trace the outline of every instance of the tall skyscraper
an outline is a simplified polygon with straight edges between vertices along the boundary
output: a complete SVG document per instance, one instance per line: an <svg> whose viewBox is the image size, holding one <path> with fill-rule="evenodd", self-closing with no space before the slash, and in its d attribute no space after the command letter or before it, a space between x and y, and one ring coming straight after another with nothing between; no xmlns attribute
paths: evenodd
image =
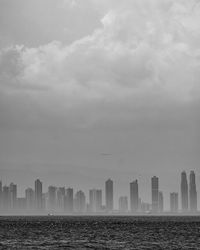
<svg viewBox="0 0 200 250"><path fill-rule="evenodd" d="M49 186L48 189L48 208L51 210L55 210L56 206L56 187L52 186Z"/></svg>
<svg viewBox="0 0 200 250"><path fill-rule="evenodd" d="M2 181L0 181L0 209L2 209L3 203L3 194L2 185Z"/></svg>
<svg viewBox="0 0 200 250"><path fill-rule="evenodd" d="M16 209L17 205L17 185L13 183L11 183L10 186L10 201L11 209Z"/></svg>
<svg viewBox="0 0 200 250"><path fill-rule="evenodd" d="M101 211L102 203L102 192L101 190L93 189L91 190L89 190L89 211L92 212L99 212Z"/></svg>
<svg viewBox="0 0 200 250"><path fill-rule="evenodd" d="M34 209L34 200L35 202L34 195L34 190L31 188L27 188L25 191L26 206L27 209L30 210Z"/></svg>
<svg viewBox="0 0 200 250"><path fill-rule="evenodd" d="M126 196L121 196L119 199L119 212L124 213L126 213L128 210L128 197Z"/></svg>
<svg viewBox="0 0 200 250"><path fill-rule="evenodd" d="M170 193L170 211L173 213L177 213L178 211L178 193Z"/></svg>
<svg viewBox="0 0 200 250"><path fill-rule="evenodd" d="M9 186L3 186L3 208L5 212L9 209L11 208L10 195L10 190Z"/></svg>
<svg viewBox="0 0 200 250"><path fill-rule="evenodd" d="M57 190L57 208L61 211L65 210L64 209L64 205L65 191L65 187L59 187Z"/></svg>
<svg viewBox="0 0 200 250"><path fill-rule="evenodd" d="M152 212L157 213L159 210L159 178L155 176L154 177L153 176L151 180L152 194Z"/></svg>
<svg viewBox="0 0 200 250"><path fill-rule="evenodd" d="M164 210L164 199L163 194L160 190L159 193L159 197L158 198L159 208L158 209L161 214Z"/></svg>
<svg viewBox="0 0 200 250"><path fill-rule="evenodd" d="M74 201L73 192L73 188L67 188L66 191L66 193L64 201L64 208L66 213L73 213L74 207Z"/></svg>
<svg viewBox="0 0 200 250"><path fill-rule="evenodd" d="M181 173L181 195L182 207L182 211L186 211L184 212L188 211L188 185L186 172L185 171Z"/></svg>
<svg viewBox="0 0 200 250"><path fill-rule="evenodd" d="M190 195L190 208L191 212L196 212L197 210L197 197L196 184L195 175L194 171L191 171L190 174L190 187L189 191Z"/></svg>
<svg viewBox="0 0 200 250"><path fill-rule="evenodd" d="M84 192L80 190L80 191L77 192L75 196L75 202L74 200L75 204L75 211L78 213L84 213L86 210L86 198Z"/></svg>
<svg viewBox="0 0 200 250"><path fill-rule="evenodd" d="M113 211L113 181L110 179L108 179L105 183L105 190L106 206L106 211L109 212Z"/></svg>
<svg viewBox="0 0 200 250"><path fill-rule="evenodd" d="M36 208L37 210L41 210L43 205L42 199L43 201L42 194L42 183L38 178L35 182L35 202Z"/></svg>
<svg viewBox="0 0 200 250"><path fill-rule="evenodd" d="M138 185L138 181L136 180L130 183L130 206L131 212L137 212L138 210L139 198Z"/></svg>

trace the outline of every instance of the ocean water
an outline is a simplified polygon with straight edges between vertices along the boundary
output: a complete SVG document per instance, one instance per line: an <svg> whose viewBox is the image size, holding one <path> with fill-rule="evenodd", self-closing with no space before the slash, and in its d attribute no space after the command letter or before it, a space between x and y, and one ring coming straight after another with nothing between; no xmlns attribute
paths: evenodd
<svg viewBox="0 0 200 250"><path fill-rule="evenodd" d="M0 217L0 249L43 249L47 250L52 249L102 249L155 249L200 249L200 217L127 217L91 217L63 217L51 216L49 217Z"/></svg>

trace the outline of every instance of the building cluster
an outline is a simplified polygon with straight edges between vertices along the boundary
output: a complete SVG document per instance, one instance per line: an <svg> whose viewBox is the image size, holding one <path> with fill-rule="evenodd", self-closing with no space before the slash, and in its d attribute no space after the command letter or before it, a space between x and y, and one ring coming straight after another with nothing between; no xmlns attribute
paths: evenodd
<svg viewBox="0 0 200 250"><path fill-rule="evenodd" d="M47 192L43 192L43 184L39 179L35 180L35 188L27 188L25 191L25 197L21 198L17 196L17 184L12 183L8 186L2 186L2 182L0 182L0 214L8 214L12 213L15 214L19 213L24 214L42 214L46 213L51 214L85 214L83 213L91 214L95 213L100 214L110 214L115 213L124 214L145 214L143 213L162 214L164 211L164 198L162 193L159 188L159 178L155 176L151 178L151 203L142 202L139 196L139 190L138 179L130 183L130 194L129 198L126 196L119 197L118 209L114 209L114 196L113 181L109 178L105 183L105 202L103 202L101 189L93 189L89 190L88 201L84 192L80 190L75 193L73 188L49 186ZM195 176L195 172L191 170L188 183L186 171L181 173L180 202L179 206L179 194L176 192L170 193L170 213L197 213L198 210L197 205L197 194Z"/></svg>

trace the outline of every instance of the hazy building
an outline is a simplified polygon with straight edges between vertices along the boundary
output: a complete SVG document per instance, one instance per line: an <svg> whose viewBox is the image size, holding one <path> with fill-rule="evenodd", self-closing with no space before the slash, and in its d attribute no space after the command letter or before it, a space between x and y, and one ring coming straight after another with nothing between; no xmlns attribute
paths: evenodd
<svg viewBox="0 0 200 250"><path fill-rule="evenodd" d="M126 213L128 210L128 197L126 196L123 196L119 197L119 212L124 213Z"/></svg>
<svg viewBox="0 0 200 250"><path fill-rule="evenodd" d="M138 211L139 199L138 185L138 181L136 180L130 183L130 206L131 212L136 212Z"/></svg>
<svg viewBox="0 0 200 250"><path fill-rule="evenodd" d="M2 181L0 181L0 211L2 209L3 203L3 194L2 185Z"/></svg>
<svg viewBox="0 0 200 250"><path fill-rule="evenodd" d="M186 172L185 171L181 173L181 197L182 207L182 211L188 211L188 185Z"/></svg>
<svg viewBox="0 0 200 250"><path fill-rule="evenodd" d="M178 211L178 193L177 193L173 192L175 193L170 193L170 211L173 213L177 213Z"/></svg>
<svg viewBox="0 0 200 250"><path fill-rule="evenodd" d="M11 209L16 209L17 207L17 185L13 183L11 183L10 186L10 205Z"/></svg>
<svg viewBox="0 0 200 250"><path fill-rule="evenodd" d="M35 182L35 206L37 210L41 210L43 207L43 203L42 199L43 201L42 194L42 183L38 178Z"/></svg>
<svg viewBox="0 0 200 250"><path fill-rule="evenodd" d="M153 176L151 180L152 196L152 212L157 213L159 210L159 178L155 176L154 177Z"/></svg>
<svg viewBox="0 0 200 250"><path fill-rule="evenodd" d="M79 191L76 193L74 202L75 204L75 211L78 213L84 213L86 210L86 198L84 192L80 190L81 191Z"/></svg>
<svg viewBox="0 0 200 250"><path fill-rule="evenodd" d="M151 208L151 205L150 204L145 202L141 202L141 211L142 213L146 213L150 212Z"/></svg>
<svg viewBox="0 0 200 250"><path fill-rule="evenodd" d="M164 199L163 194L160 190L159 192L158 202L159 204L159 208L158 209L160 213L161 211L161 214L164 210Z"/></svg>
<svg viewBox="0 0 200 250"><path fill-rule="evenodd" d="M57 208L62 211L64 210L64 205L65 191L65 187L59 187L57 190Z"/></svg>
<svg viewBox="0 0 200 250"><path fill-rule="evenodd" d="M56 187L52 186L49 186L48 189L48 209L53 210L55 210L56 206Z"/></svg>
<svg viewBox="0 0 200 250"><path fill-rule="evenodd" d="M89 212L100 212L102 207L102 192L101 190L91 189L93 190L89 190Z"/></svg>
<svg viewBox="0 0 200 250"><path fill-rule="evenodd" d="M27 209L30 210L34 209L34 204L35 200L34 197L35 199L34 194L34 190L31 188L27 188L25 191L26 206Z"/></svg>
<svg viewBox="0 0 200 250"><path fill-rule="evenodd" d="M109 212L113 211L113 181L110 179L108 179L105 183L105 195L106 207L106 211Z"/></svg>
<svg viewBox="0 0 200 250"><path fill-rule="evenodd" d="M64 198L64 208L66 213L73 213L74 207L74 201L73 192L73 188L67 188L66 190L66 194Z"/></svg>
<svg viewBox="0 0 200 250"><path fill-rule="evenodd" d="M2 197L3 207L4 211L8 211L6 210L10 209L11 205L10 200L10 190L9 186L3 186L3 190Z"/></svg>
<svg viewBox="0 0 200 250"><path fill-rule="evenodd" d="M195 175L194 171L191 171L190 174L190 180L189 191L190 197L189 195L190 201L190 208L191 212L196 212L197 210L197 195L196 184Z"/></svg>

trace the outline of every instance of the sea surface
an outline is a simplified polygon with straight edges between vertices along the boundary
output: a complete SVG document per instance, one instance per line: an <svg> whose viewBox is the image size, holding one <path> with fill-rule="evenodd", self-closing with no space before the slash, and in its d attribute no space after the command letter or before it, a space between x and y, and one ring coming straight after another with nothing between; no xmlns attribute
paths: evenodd
<svg viewBox="0 0 200 250"><path fill-rule="evenodd" d="M66 249L116 249L154 249L200 249L200 217L153 217L149 216L145 217L133 217L129 216L125 217L110 216L104 217L97 216L85 217L68 217L50 216L48 217L0 217L0 249L43 249L47 250Z"/></svg>

